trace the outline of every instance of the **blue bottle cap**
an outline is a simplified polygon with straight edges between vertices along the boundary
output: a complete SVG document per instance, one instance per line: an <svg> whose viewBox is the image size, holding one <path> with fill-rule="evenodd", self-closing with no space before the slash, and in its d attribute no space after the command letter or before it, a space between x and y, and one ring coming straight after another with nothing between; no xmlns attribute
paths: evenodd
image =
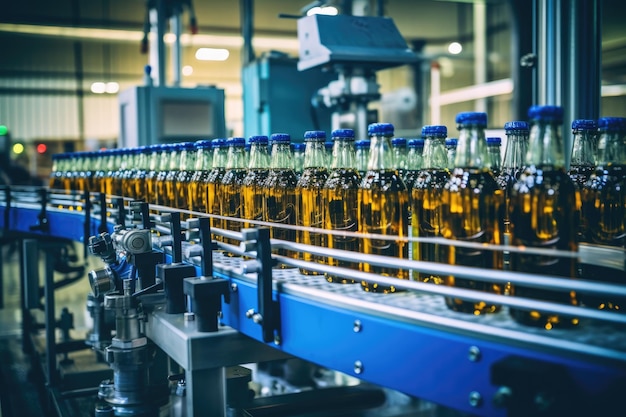
<svg viewBox="0 0 626 417"><path fill-rule="evenodd" d="M226 140L222 138L215 138L217 139L213 139L211 143L212 147L215 148L224 147L226 144Z"/></svg>
<svg viewBox="0 0 626 417"><path fill-rule="evenodd" d="M187 150L192 150L196 147L195 146L194 142L184 142L186 143L181 143L181 145L182 149Z"/></svg>
<svg viewBox="0 0 626 417"><path fill-rule="evenodd" d="M538 106L540 105L535 105L530 107L528 114L529 119L534 120L541 120L547 122L562 123L563 119L563 108L559 106L550 105Z"/></svg>
<svg viewBox="0 0 626 417"><path fill-rule="evenodd" d="M626 130L626 118L620 117L603 117L598 120L597 125L599 131L606 132L622 132Z"/></svg>
<svg viewBox="0 0 626 417"><path fill-rule="evenodd" d="M499 137L487 137L486 140L488 146L490 145L492 146L501 145L501 138Z"/></svg>
<svg viewBox="0 0 626 417"><path fill-rule="evenodd" d="M424 137L428 136L432 136L440 138L443 137L445 138L447 135L447 127L442 125L427 125L422 127L422 136Z"/></svg>
<svg viewBox="0 0 626 417"><path fill-rule="evenodd" d="M597 124L595 120L589 119L577 119L573 121L571 126L572 130L587 130L596 131L597 129Z"/></svg>
<svg viewBox="0 0 626 417"><path fill-rule="evenodd" d="M332 150L333 146L333 142L325 142L324 145L326 150Z"/></svg>
<svg viewBox="0 0 626 417"><path fill-rule="evenodd" d="M240 147L244 147L245 145L245 138L241 137L231 137L233 138L228 138L226 142L228 146Z"/></svg>
<svg viewBox="0 0 626 417"><path fill-rule="evenodd" d="M291 141L290 135L285 133L273 133L270 138L272 143L278 143L289 144Z"/></svg>
<svg viewBox="0 0 626 417"><path fill-rule="evenodd" d="M257 143L256 144L266 145L269 143L269 139L267 136L263 135L254 135L256 136L251 136L249 139L249 143L253 144Z"/></svg>
<svg viewBox="0 0 626 417"><path fill-rule="evenodd" d="M487 114L483 112L462 112L457 114L455 120L457 124L464 125L476 125L482 127L487 127Z"/></svg>
<svg viewBox="0 0 626 417"><path fill-rule="evenodd" d="M355 135L353 129L336 129L332 131L331 136L334 138L345 138L350 139L350 138L354 139Z"/></svg>
<svg viewBox="0 0 626 417"><path fill-rule="evenodd" d="M373 123L368 126L368 135L372 136L373 135L377 135L392 136L394 133L394 128L393 124L389 123Z"/></svg>
<svg viewBox="0 0 626 417"><path fill-rule="evenodd" d="M306 148L306 144L302 143L293 143L292 142L291 147L294 152L304 152Z"/></svg>
<svg viewBox="0 0 626 417"><path fill-rule="evenodd" d="M325 140L326 138L326 132L324 131L306 131L304 135L304 138L305 142L311 140Z"/></svg>
<svg viewBox="0 0 626 417"><path fill-rule="evenodd" d="M212 146L212 144L211 140L200 140L195 142L195 145L197 149L210 149Z"/></svg>
<svg viewBox="0 0 626 417"><path fill-rule="evenodd" d="M458 139L456 138L450 138L445 140L445 146L452 147L452 146L456 147L458 142Z"/></svg>
<svg viewBox="0 0 626 417"><path fill-rule="evenodd" d="M363 140L359 140L355 141L355 147L358 149L368 149L370 146L371 141L370 140L362 139Z"/></svg>
<svg viewBox="0 0 626 417"><path fill-rule="evenodd" d="M527 131L529 130L529 126L527 122L525 121L509 121L504 124L504 128L506 132L511 131Z"/></svg>
<svg viewBox="0 0 626 417"><path fill-rule="evenodd" d="M398 137L392 139L391 143L393 147L406 147L407 143L407 142L406 138Z"/></svg>
<svg viewBox="0 0 626 417"><path fill-rule="evenodd" d="M408 147L413 148L420 148L424 147L424 139L418 138L416 139L412 139L408 141Z"/></svg>

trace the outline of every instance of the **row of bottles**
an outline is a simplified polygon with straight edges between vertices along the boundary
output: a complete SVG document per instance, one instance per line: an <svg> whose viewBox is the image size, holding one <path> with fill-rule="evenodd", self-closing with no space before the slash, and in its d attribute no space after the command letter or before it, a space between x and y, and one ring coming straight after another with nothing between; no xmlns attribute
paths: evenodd
<svg viewBox="0 0 626 417"><path fill-rule="evenodd" d="M305 132L301 169L296 169L297 156L288 134L249 137L250 151L246 152L243 137L103 152L70 167L59 164L53 173L51 188L83 188L145 200L151 203L242 219L241 221L212 218L212 226L238 231L248 220L299 226L305 228L272 228L272 238L376 255L490 269L508 269L521 272L577 278L582 275L621 284L620 270L598 271L597 267L577 265L576 259L497 250L503 244L554 250L576 251L581 242L624 248L626 199L624 167L626 160L623 139L626 128L623 118L604 118L595 123L577 120L572 124L574 139L571 168L567 172L560 135L563 109L553 106L533 106L529 111L529 121L510 121L504 126L507 138L504 158L500 158L501 138L486 138L487 114L471 112L457 114L458 139L449 139L446 126L423 126L421 139L395 138L392 124L378 123L368 126L369 139L355 141L354 132L348 129L334 130L329 142L324 131ZM529 286L495 283L314 256L305 252L304 260L352 268L387 276L471 289L481 293L501 294L618 310L620 301L536 289ZM578 318L510 308L510 315L520 323L549 328L578 325ZM448 298L444 301L451 310L472 314L496 313L502 308L496 303ZM410 237L442 237L459 243L449 245L406 240ZM362 282L362 288L371 292L395 292L396 287ZM358 232L367 236L360 239L350 234L324 234L315 229ZM350 279L328 275L329 282L350 283ZM69 185L66 172L80 181ZM330 160L327 143L333 144ZM282 249L280 255L295 256ZM58 158L60 164L73 158ZM303 274L317 274L304 268Z"/></svg>

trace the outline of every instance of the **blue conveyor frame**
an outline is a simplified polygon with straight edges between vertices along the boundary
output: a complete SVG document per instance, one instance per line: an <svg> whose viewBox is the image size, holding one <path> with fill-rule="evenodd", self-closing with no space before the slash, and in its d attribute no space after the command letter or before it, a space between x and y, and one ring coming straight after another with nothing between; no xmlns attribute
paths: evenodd
<svg viewBox="0 0 626 417"><path fill-rule="evenodd" d="M365 293L354 287L326 283L322 277L307 277L313 285L300 286L297 279L279 278L274 281L274 298L280 310L280 339L266 344L286 353L387 388L475 415L492 416L512 415L502 404L502 386L492 380L494 366L511 357L563 368L573 388L571 400L580 402L580 410L588 406L587 401L604 401L605 397L625 387L626 375L625 328L610 327L615 333L606 345L585 344L585 338L565 337L552 338L522 329L497 328L475 320L456 320L444 314L439 317L381 302L390 295ZM0 202L0 229L40 236L62 237L85 243L85 230L95 235L101 225L98 215L86 219L84 210L48 207L47 211L49 231L31 230L39 221L40 208L35 204L12 204L6 217L7 206ZM261 326L245 315L249 309L256 310L258 301L256 279L250 274L244 274L237 265L220 265L220 257L216 256L214 274L231 281L230 304L222 303L222 323L258 341L263 341ZM341 291L326 291L331 288L344 287ZM112 230L113 223L107 222L108 229ZM87 219L90 223L87 230L84 224ZM409 297L405 293L393 297ZM575 330L574 336L583 330Z"/></svg>

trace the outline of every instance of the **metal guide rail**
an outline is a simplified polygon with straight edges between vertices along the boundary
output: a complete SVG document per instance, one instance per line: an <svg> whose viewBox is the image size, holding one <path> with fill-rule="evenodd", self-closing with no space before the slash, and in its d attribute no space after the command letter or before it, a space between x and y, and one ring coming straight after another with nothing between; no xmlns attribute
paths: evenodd
<svg viewBox="0 0 626 417"><path fill-rule="evenodd" d="M620 394L626 385L626 314L525 298L490 294L459 288L398 279L310 262L273 254L268 267L269 247L334 258L456 276L479 281L521 284L541 289L571 291L626 299L626 286L596 282L412 261L338 251L270 239L258 229L247 229L241 233L212 228L212 234L243 242L239 246L218 241L212 255L212 273L230 282L228 295L221 304L220 323L284 352L367 381L465 412L484 416L545 415L600 415L614 407L624 407ZM53 192L44 188L0 188L0 227L6 230L65 237L84 242L91 236L113 228L114 224L130 225L139 220L130 216L129 201L90 194ZM185 236L178 253L169 238L173 229L157 214L152 214L155 247L161 248L169 260L179 258L195 266L199 276L207 269L192 221L182 221L182 229L174 231ZM572 329L545 329L519 325L508 314L509 308L541 311L579 317L579 325ZM611 267L624 272L626 257L623 250L580 245L580 252L561 255L577 257L580 261ZM492 302L503 306L499 313L475 315L453 312L445 306L444 297ZM399 288L395 294L365 293L359 284L339 284L326 282L323 273L364 281L391 284ZM165 207L149 206L152 213L174 211ZM316 271L321 275L303 275L298 268ZM207 216L200 213L178 211L184 215ZM534 249L507 247L510 251ZM283 268L271 267L282 263Z"/></svg>

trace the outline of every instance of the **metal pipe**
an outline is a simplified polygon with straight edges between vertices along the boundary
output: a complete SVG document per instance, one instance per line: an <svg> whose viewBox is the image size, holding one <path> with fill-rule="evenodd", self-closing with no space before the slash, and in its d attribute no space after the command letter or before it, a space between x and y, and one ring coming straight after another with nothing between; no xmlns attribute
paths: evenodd
<svg viewBox="0 0 626 417"><path fill-rule="evenodd" d="M570 42L566 51L567 60L563 70L565 81L564 120L571 121L581 118L596 120L599 116L599 108L601 92L601 2L597 0L569 0L566 12L568 26L567 31ZM568 134L563 135L567 167L569 167L571 155L572 137ZM568 131L569 126L564 126L564 130Z"/></svg>
<svg viewBox="0 0 626 417"><path fill-rule="evenodd" d="M165 26L163 16L165 16L164 0L156 0L156 7L152 8L149 13L150 21L150 31L153 35L150 40L150 64L152 69L151 76L153 79L153 85L158 86L165 86L166 77L165 76L166 71L165 64L165 46L164 42Z"/></svg>
<svg viewBox="0 0 626 417"><path fill-rule="evenodd" d="M474 85L481 85L487 82L487 36L486 13L487 6L484 0L478 0L473 3L474 48ZM486 99L482 98L475 101L475 110L481 112L486 112L487 108Z"/></svg>
<svg viewBox="0 0 626 417"><path fill-rule="evenodd" d="M560 78L562 65L560 40L561 26L561 19L560 14L561 4L561 0L538 0L535 17L537 24L536 42L538 67L537 80L537 104L544 105L561 105L561 95Z"/></svg>
<svg viewBox="0 0 626 417"><path fill-rule="evenodd" d="M174 86L179 87L181 83L182 56L181 41L180 39L182 30L182 22L181 11L178 6L170 19L170 25L175 37L174 43L171 48L172 60L172 81Z"/></svg>
<svg viewBox="0 0 626 417"><path fill-rule="evenodd" d="M252 42L254 29L253 25L254 19L254 6L252 0L240 0L240 13L243 42L242 51L242 66L245 67L255 60L255 56Z"/></svg>

